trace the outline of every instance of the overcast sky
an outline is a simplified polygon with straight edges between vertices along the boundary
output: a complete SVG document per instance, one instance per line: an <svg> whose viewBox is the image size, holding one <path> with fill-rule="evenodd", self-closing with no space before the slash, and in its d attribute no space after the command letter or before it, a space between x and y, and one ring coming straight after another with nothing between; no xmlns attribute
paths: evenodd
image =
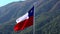
<svg viewBox="0 0 60 34"><path fill-rule="evenodd" d="M24 0L0 0L0 7L12 2L21 1L26 1Z"/></svg>

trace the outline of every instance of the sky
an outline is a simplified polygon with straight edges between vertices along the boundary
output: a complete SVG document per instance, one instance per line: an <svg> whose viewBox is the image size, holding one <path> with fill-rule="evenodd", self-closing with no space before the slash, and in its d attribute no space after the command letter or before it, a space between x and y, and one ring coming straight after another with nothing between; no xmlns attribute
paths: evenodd
<svg viewBox="0 0 60 34"><path fill-rule="evenodd" d="M8 4L9 3L19 1L26 1L24 0L0 0L0 7L1 7Z"/></svg>

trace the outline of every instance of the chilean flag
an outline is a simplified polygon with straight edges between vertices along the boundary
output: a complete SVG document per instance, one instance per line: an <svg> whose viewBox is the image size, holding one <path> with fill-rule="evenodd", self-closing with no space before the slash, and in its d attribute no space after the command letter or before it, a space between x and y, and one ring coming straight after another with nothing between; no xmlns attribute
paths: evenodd
<svg viewBox="0 0 60 34"><path fill-rule="evenodd" d="M23 30L28 27L33 25L34 13L34 5L27 13L20 17L16 20L17 23L14 27L15 32L16 31Z"/></svg>

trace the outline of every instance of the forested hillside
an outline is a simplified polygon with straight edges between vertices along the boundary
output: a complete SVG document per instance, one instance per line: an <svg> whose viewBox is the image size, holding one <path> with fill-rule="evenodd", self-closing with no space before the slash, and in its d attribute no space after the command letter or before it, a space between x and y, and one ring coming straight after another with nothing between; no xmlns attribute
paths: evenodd
<svg viewBox="0 0 60 34"><path fill-rule="evenodd" d="M0 34L33 34L33 26L31 26L27 28L22 31L15 32L13 29L16 24L15 20L19 17L23 15L27 12L30 11L28 10L32 8L33 5L35 8L35 34L60 34L60 0L26 0L28 1L23 1L15 2L8 4L2 7L0 7Z"/></svg>

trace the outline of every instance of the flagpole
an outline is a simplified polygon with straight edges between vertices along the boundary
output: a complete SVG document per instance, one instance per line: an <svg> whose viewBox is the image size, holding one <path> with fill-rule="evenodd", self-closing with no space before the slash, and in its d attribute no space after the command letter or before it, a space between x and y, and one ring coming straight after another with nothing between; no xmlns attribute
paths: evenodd
<svg viewBox="0 0 60 34"><path fill-rule="evenodd" d="M33 27L33 34L35 34L35 6L34 8L34 16Z"/></svg>

